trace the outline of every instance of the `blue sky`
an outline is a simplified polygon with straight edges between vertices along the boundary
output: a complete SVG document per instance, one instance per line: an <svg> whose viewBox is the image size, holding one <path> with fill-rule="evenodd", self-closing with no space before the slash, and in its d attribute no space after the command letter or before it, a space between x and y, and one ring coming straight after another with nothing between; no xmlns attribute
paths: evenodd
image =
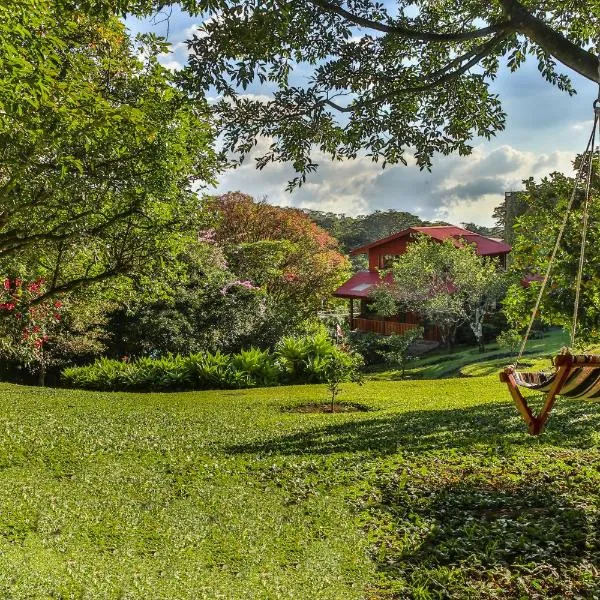
<svg viewBox="0 0 600 600"><path fill-rule="evenodd" d="M570 172L574 155L584 149L593 116L592 103L597 94L597 85L563 68L571 77L578 94L572 97L548 84L540 75L534 61L528 61L517 73L502 70L491 88L501 97L507 116L506 129L491 140L475 140L474 151L470 156L436 156L431 173L421 172L414 165L389 167L384 170L366 158L340 163L333 163L323 156L315 155L320 168L303 187L291 194L285 191L286 183L293 175L291 168L284 164L272 165L261 171L256 170L250 158L240 168L222 174L217 189L207 191L217 193L233 190L239 190L275 204L310 208L354 215L389 209L406 210L427 219L440 219L458 224L466 221L490 225L492 209L503 200L504 191L521 189L521 180L530 176L539 178L553 171ZM159 35L167 36L172 45L172 53L163 58L163 63L172 68L180 67L186 60L185 40L195 28L200 17L193 18L174 8L167 21L162 15L147 20L127 19L126 23L132 34L142 31L152 31ZM256 86L248 90L252 94L268 95L269 90Z"/></svg>

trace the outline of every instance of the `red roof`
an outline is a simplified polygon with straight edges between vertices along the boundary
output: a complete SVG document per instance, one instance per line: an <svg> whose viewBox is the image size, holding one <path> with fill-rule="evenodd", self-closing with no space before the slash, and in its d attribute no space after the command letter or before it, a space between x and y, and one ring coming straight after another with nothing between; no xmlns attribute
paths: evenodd
<svg viewBox="0 0 600 600"><path fill-rule="evenodd" d="M371 243L352 250L350 254L354 255L358 254L367 253L369 249L382 245L394 240L413 234L424 234L434 239L441 241L452 238L457 247L461 245L461 238L470 244L474 244L478 255L487 256L507 254L512 249L509 245L499 240L483 236L462 228L454 226L428 226L426 227L411 227Z"/></svg>
<svg viewBox="0 0 600 600"><path fill-rule="evenodd" d="M383 279L377 271L360 271L354 275L333 293L334 296L348 298L368 298L375 287L385 282L390 283L393 281L392 274L387 274Z"/></svg>

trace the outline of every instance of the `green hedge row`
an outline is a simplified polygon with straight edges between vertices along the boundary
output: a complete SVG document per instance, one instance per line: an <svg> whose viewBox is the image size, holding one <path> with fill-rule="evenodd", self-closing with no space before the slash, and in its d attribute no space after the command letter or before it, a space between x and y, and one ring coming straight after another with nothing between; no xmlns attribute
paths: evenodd
<svg viewBox="0 0 600 600"><path fill-rule="evenodd" d="M62 384L68 387L108 391L194 390L207 389L232 389L300 383L321 383L327 381L328 367L333 359L349 364L361 360L355 355L344 351L337 346L325 335L318 335L313 337L285 338L280 341L274 352L260 350L253 348L231 355L204 352L183 356L169 356L157 359L143 358L130 362L107 359L101 359L88 366L67 368L62 373Z"/></svg>

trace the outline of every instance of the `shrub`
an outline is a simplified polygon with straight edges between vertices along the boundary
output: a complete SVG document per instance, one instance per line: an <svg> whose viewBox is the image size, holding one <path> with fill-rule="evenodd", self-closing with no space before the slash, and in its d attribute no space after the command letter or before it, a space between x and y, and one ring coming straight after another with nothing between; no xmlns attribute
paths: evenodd
<svg viewBox="0 0 600 600"><path fill-rule="evenodd" d="M496 341L499 347L505 349L509 350L511 352L516 352L521 344L523 336L518 331L514 329L510 329L503 332L497 336Z"/></svg>
<svg viewBox="0 0 600 600"><path fill-rule="evenodd" d="M290 337L283 338L276 346L276 359L284 381L288 383L321 383L325 381L324 367L326 359L334 355L338 348L324 332L311 337L300 337L296 338Z"/></svg>
<svg viewBox="0 0 600 600"><path fill-rule="evenodd" d="M403 371L408 358L408 351L412 343L423 336L423 327L416 327L401 334L394 334L389 336L367 332L352 332L349 336L349 343L353 350L359 353L363 358L366 365L371 365L383 363L391 363L398 364Z"/></svg>
<svg viewBox="0 0 600 600"><path fill-rule="evenodd" d="M349 363L358 359L337 346L324 335L320 334L312 337L286 338L281 340L275 353L252 348L230 355L219 353L200 352L186 356L172 355L161 358L141 358L130 362L102 359L88 366L67 368L62 373L62 383L69 387L97 390L148 391L194 389L230 389L277 385L281 383L322 383L328 381L329 361L332 357L336 360Z"/></svg>
<svg viewBox="0 0 600 600"><path fill-rule="evenodd" d="M270 352L261 350L254 348L247 350L243 350L239 353L233 356L231 362L232 366L236 372L248 374L250 385L263 386L275 385L279 380L279 371L276 365L274 357Z"/></svg>
<svg viewBox="0 0 600 600"><path fill-rule="evenodd" d="M387 341L387 350L383 351L382 353L388 363L396 366L400 368L402 376L404 376L406 367L406 363L414 357L409 355L409 350L413 342L418 339L422 338L424 331L422 327L417 327L400 334L396 334L388 336Z"/></svg>

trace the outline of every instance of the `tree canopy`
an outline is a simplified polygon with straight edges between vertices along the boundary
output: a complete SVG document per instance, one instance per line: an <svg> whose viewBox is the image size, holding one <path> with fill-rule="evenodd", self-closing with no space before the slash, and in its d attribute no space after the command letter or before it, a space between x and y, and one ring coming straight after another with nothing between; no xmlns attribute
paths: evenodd
<svg viewBox="0 0 600 600"><path fill-rule="evenodd" d="M221 96L214 106L227 149L245 156L253 150L259 137L270 139L268 149L257 157L257 165L261 168L272 161L290 161L299 175L289 185L299 184L316 166L313 157L315 148L334 159L353 158L363 152L384 164L405 163L413 153L419 167L429 169L434 153L470 153L473 136L490 137L506 125L500 98L490 90L490 84L504 64L514 71L529 57L536 61L543 79L572 95L575 91L568 75L560 71L563 67L598 82L597 33L600 29L600 12L596 1L566 3L560 0L529 1L503 0L488 3L481 0L398 0L385 4L375 0L190 0L182 5L205 16L199 32L189 40L190 60L180 80L190 92L201 96L208 90ZM267 96L245 93L249 85L264 84Z"/></svg>
<svg viewBox="0 0 600 600"><path fill-rule="evenodd" d="M527 211L516 220L512 268L520 277L530 280L529 285L515 284L510 288L505 303L505 311L509 320L516 326L525 326L529 320L541 283L541 276L545 273L574 185L574 179L559 173L554 173L538 182L531 178L526 181L526 188L521 201L526 203ZM571 329L574 306L576 277L580 252L582 228L582 204L586 193L580 184L562 239L540 307L539 318L547 324L564 326L567 331ZM600 269L600 206L598 200L600 189L600 179L598 175L598 159L596 155L591 180L592 197L589 206L589 223L587 235L578 324L578 337L583 341L597 341L600 337L600 282L597 275ZM575 161L578 167L581 156Z"/></svg>
<svg viewBox="0 0 600 600"><path fill-rule="evenodd" d="M207 108L203 102L192 102L174 86L170 73L158 63L157 56L165 46L151 35L134 44L116 16L95 16L54 2L3 2L0 15L0 273L29 278L44 277L44 295L66 293L86 285L126 276L151 289L160 279L157 272L177 274L177 258L182 249L194 241L198 200L193 186L213 179L217 163Z"/></svg>
<svg viewBox="0 0 600 600"><path fill-rule="evenodd" d="M281 308L284 303L289 304L291 310L285 311L289 319L305 318L321 307L336 287L342 283L349 273L349 261L340 253L337 240L318 226L301 210L274 206L261 202L256 202L251 196L236 192L207 199L202 208L213 217L214 241L223 247L230 269L241 278L248 279L265 289L271 297L276 298Z"/></svg>
<svg viewBox="0 0 600 600"><path fill-rule="evenodd" d="M386 315L394 308L390 305L390 297L398 301L401 307L420 314L438 327L443 340L446 344L451 345L458 327L464 323L468 323L478 343L483 344L483 323L487 314L492 311L505 290L505 277L495 260L478 256L474 248L467 244L457 248L452 239L440 243L422 235L407 247L407 251L398 258L391 269L395 282L381 286L376 290L374 308Z"/></svg>

